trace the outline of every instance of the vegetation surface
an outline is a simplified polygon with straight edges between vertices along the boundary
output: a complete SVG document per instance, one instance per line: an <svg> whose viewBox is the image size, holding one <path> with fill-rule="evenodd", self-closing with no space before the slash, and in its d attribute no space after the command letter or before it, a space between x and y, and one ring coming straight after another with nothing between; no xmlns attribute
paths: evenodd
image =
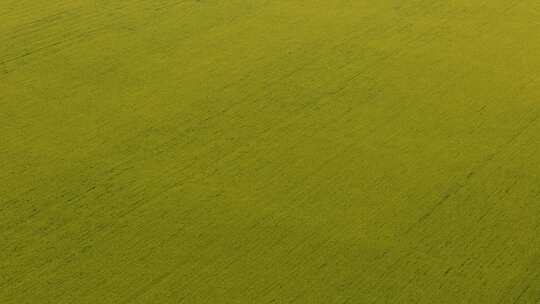
<svg viewBox="0 0 540 304"><path fill-rule="evenodd" d="M540 303L540 1L527 0L413 0L324 0L256 1L238 0L0 0L0 304L207 303Z"/></svg>

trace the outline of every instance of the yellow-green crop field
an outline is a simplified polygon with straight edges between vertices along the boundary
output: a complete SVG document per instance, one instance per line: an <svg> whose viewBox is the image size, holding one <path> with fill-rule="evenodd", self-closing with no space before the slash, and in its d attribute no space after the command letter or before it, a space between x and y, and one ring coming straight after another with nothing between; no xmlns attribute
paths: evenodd
<svg viewBox="0 0 540 304"><path fill-rule="evenodd" d="M125 304L318 303L331 304L398 303L457 304L540 303L540 2L531 0L287 0L0 0L0 304Z"/></svg>

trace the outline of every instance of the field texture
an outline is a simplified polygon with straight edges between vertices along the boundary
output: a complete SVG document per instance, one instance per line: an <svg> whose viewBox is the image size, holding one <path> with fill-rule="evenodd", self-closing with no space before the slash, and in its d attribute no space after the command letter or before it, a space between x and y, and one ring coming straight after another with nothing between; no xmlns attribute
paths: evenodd
<svg viewBox="0 0 540 304"><path fill-rule="evenodd" d="M503 0L324 0L256 1L240 0L0 0L0 304L254 303L442 303L540 303L540 1Z"/></svg>

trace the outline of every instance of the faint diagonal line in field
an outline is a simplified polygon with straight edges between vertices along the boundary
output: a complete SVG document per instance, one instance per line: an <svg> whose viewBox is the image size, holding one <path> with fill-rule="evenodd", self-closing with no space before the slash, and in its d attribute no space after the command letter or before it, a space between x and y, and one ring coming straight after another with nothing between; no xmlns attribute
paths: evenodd
<svg viewBox="0 0 540 304"><path fill-rule="evenodd" d="M77 15L77 17L75 25L86 25L82 29L75 26L76 30L68 33L63 33L65 37L61 37L60 41L49 43L43 43L37 47L33 47L31 51L25 51L20 54L4 54L0 53L0 66L2 69L0 75L4 76L16 70L22 66L26 65L26 62L22 62L16 67L8 65L26 57L34 58L34 55L46 56L57 53L77 43L89 40L88 34L103 33L110 27L102 24L91 24L97 29L93 30L88 30L88 22L93 21L96 15L89 14ZM3 38L0 44L15 41L20 38L27 38L27 36L38 36L42 34L47 38L59 38L55 37L47 36L47 29L52 25L56 25L56 22L76 13L77 11L74 10L70 11L58 12L24 24L18 26L10 34L12 35ZM238 21L245 21L246 19L239 16L234 16L223 23L217 23L204 29L208 32L220 26L232 24ZM198 2L185 0L183 1L176 1L153 9L156 11L190 2ZM269 1L259 3L265 5L257 6L259 9L247 16L254 19L260 12L260 7L265 7ZM190 37L183 37L182 41L189 41ZM56 49L53 48L59 46L63 47ZM132 1L129 6L134 6ZM119 10L124 7L116 8ZM77 39L82 36L83 39ZM69 41L71 43L64 43Z"/></svg>
<svg viewBox="0 0 540 304"><path fill-rule="evenodd" d="M519 294L514 300L512 303L514 304L518 303L525 293L530 289L531 285L529 284L528 283L524 289L523 287L523 289Z"/></svg>
<svg viewBox="0 0 540 304"><path fill-rule="evenodd" d="M141 288L140 288L134 293L121 302L122 304L126 304L131 302L137 298L141 296L150 290L155 286L158 285L171 275L175 273L175 271L174 270L170 270L165 272L161 275L154 279L152 281Z"/></svg>
<svg viewBox="0 0 540 304"><path fill-rule="evenodd" d="M333 161L338 158L341 154L345 153L356 145L361 144L357 142L353 142L342 149L334 155L315 168L308 176L312 177L325 167L329 165ZM175 271L168 273L164 276L160 277L159 280L154 281L145 287L144 291L137 295L126 300L124 304L132 302L136 298L140 296L145 293L156 285L172 275ZM346 88L349 83L363 74L362 73L366 70L363 70L360 72L356 73L345 82L345 85L341 86L339 90L331 93L336 93ZM379 126L371 129L370 134L375 132ZM322 94L318 100L322 99L329 94ZM236 260L242 259L242 256L236 258ZM384 126L384 123L380 125L380 126ZM203 178L207 178L210 176L206 176ZM300 184L295 185L299 186ZM399 113L395 114L398 115Z"/></svg>
<svg viewBox="0 0 540 304"><path fill-rule="evenodd" d="M512 304L520 303L519 302L531 287L532 283L540 278L540 272L536 273L529 270L531 269L527 269L528 272L523 280L521 280L515 285L511 288L507 289L502 295L500 299L497 303L500 304L507 302L509 302L510 298L509 293L511 293L515 288L520 286L525 285L521 290L517 296L513 299ZM535 300L540 300L540 293L539 297ZM534 302L536 303L540 303L539 301ZM539 261L537 257L536 262Z"/></svg>
<svg viewBox="0 0 540 304"><path fill-rule="evenodd" d="M414 229L424 222L429 218L446 202L451 198L458 193L469 184L469 180L473 177L475 173L482 170L498 155L504 152L504 150L523 134L537 123L540 118L540 114L537 113L526 125L519 130L506 142L499 147L495 152L490 155L479 165L475 168L470 171L463 182L455 184L431 207L415 222L407 229L405 230L404 234L408 234Z"/></svg>
<svg viewBox="0 0 540 304"><path fill-rule="evenodd" d="M154 153L146 153L140 157L135 157L129 158L121 162L116 166L107 170L109 171L125 165L126 163L143 161L148 158L164 153L168 150L162 149L165 147L170 148L177 145L179 138L183 138L190 133L189 129L177 135L161 146L155 149ZM271 83L266 85L265 90L290 78L303 70L315 62L321 59L321 56L316 56L302 65L283 75ZM250 100L252 96L250 95L244 98L240 101L211 116L207 117L199 122L199 124L204 123L221 116L232 111L232 109ZM186 142L182 142L181 146L187 146L196 140L195 138ZM196 163L191 162L189 165L185 166L182 171L191 167ZM367 69L364 69L353 76L354 79L361 75L361 73ZM343 45L345 43L341 42L332 46L335 48ZM49 207L65 202L59 199L57 203L50 206ZM326 96L323 94L316 99L318 100ZM135 134L133 138L137 138L141 134ZM353 79L350 79L345 81L348 83ZM78 199L84 199L78 195L77 195ZM15 227L22 223L12 225ZM28 221L27 217L24 221Z"/></svg>

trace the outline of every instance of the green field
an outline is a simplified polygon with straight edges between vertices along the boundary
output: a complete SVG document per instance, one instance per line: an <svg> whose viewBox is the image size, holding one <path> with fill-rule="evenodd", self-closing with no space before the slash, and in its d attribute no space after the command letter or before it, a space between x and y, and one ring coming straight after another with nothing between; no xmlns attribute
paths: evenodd
<svg viewBox="0 0 540 304"><path fill-rule="evenodd" d="M380 0L309 0L269 1L228 0L0 0L0 304L255 303L322 303L326 304L403 303L454 304L540 303L540 1L525 0Z"/></svg>

